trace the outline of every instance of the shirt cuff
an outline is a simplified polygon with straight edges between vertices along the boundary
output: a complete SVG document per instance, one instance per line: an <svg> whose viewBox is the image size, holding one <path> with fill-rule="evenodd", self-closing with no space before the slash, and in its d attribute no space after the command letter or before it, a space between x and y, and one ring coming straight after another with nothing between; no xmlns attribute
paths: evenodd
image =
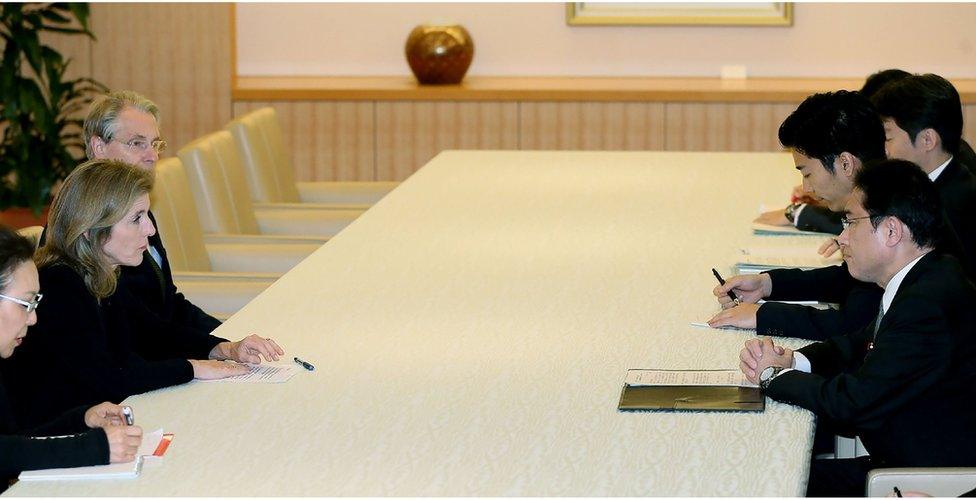
<svg viewBox="0 0 976 500"><path fill-rule="evenodd" d="M798 352L794 352L794 366L792 369L807 373L811 373L812 369L810 361L803 354Z"/></svg>
<svg viewBox="0 0 976 500"><path fill-rule="evenodd" d="M804 209L808 204L803 203L796 208L793 213L793 226L799 228L799 223L800 215Z"/></svg>

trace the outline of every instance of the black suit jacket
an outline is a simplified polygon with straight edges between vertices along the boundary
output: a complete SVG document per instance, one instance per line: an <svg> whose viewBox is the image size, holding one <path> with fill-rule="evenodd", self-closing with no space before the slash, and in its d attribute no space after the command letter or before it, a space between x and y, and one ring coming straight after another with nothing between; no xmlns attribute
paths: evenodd
<svg viewBox="0 0 976 500"><path fill-rule="evenodd" d="M959 148L955 156L955 158L959 163L963 165L972 173L976 176L976 153L970 145L965 140L961 140L960 143Z"/></svg>
<svg viewBox="0 0 976 500"><path fill-rule="evenodd" d="M821 232L838 235L842 232L843 228L841 221L843 214L838 212L834 212L827 208L822 206L807 205L800 213L796 220L796 228L804 231Z"/></svg>
<svg viewBox="0 0 976 500"><path fill-rule="evenodd" d="M971 466L976 463L976 415L971 406L976 397L976 288L968 281L955 258L939 253L929 253L920 260L904 278L874 337L873 324L853 334L834 337L825 342L812 344L799 350L810 360L813 373L790 371L774 379L765 393L772 398L811 410L820 419L825 419L860 436L876 466L897 467L937 466Z"/></svg>
<svg viewBox="0 0 976 500"><path fill-rule="evenodd" d="M96 404L106 400L118 403L131 395L191 381L194 372L187 359L206 357L208 344L200 336L162 324L120 283L113 295L99 302L88 290L80 274L64 264L53 264L39 270L40 286L45 296L43 305L37 309L37 321L13 356L3 364L4 377L15 415L22 427L47 420L77 406Z"/></svg>
<svg viewBox="0 0 976 500"><path fill-rule="evenodd" d="M773 282L772 293L768 300L814 300L822 302L839 304L839 308L823 310L808 306L768 302L760 306L757 312L757 333L761 335L786 336L814 340L824 340L833 336L854 332L862 328L874 320L884 291L875 284L861 282L851 277L846 264L804 271L797 269L776 269L768 272Z"/></svg>
<svg viewBox="0 0 976 500"><path fill-rule="evenodd" d="M962 263L967 270L976 269L976 209L976 177L957 158L953 158L935 181L947 219L959 242L962 252L959 256Z"/></svg>

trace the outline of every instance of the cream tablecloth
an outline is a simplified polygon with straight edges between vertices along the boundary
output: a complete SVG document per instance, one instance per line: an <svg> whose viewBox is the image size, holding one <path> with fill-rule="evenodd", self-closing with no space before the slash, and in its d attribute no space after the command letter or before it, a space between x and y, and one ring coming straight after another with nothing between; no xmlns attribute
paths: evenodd
<svg viewBox="0 0 976 500"><path fill-rule="evenodd" d="M161 426L176 436L162 464L149 464L136 480L14 485L8 495L203 495L455 495L678 495L795 496L804 492L814 417L807 411L769 401L765 413L620 413L616 407L626 368L733 368L747 334L691 327L717 310L710 267L729 268L733 250L750 242L749 224L760 202L784 200L798 178L786 154L575 152L449 152L444 152L223 325L216 334L235 339L254 332L277 340L288 351L317 365L282 385L193 383L131 398L139 424L149 429Z"/></svg>

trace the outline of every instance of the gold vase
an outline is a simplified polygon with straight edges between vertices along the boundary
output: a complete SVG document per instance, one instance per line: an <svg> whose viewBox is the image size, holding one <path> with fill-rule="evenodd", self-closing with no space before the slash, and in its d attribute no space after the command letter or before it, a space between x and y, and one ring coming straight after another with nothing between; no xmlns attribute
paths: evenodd
<svg viewBox="0 0 976 500"><path fill-rule="evenodd" d="M459 25L419 25L412 30L406 42L405 54L410 67L420 84L456 84L461 82L472 61L474 53L474 43L466 29Z"/></svg>

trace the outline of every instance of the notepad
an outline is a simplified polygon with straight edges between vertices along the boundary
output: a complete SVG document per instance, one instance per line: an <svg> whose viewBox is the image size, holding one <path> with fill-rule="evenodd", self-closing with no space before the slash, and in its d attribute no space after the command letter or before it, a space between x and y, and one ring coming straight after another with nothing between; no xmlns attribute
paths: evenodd
<svg viewBox="0 0 976 500"><path fill-rule="evenodd" d="M817 253L815 248L787 246L756 246L754 247L740 249L735 257L736 261L735 268L740 274L753 274L774 269L787 268L811 269L841 264L843 262L840 252L835 252L832 256L826 258Z"/></svg>
<svg viewBox="0 0 976 500"><path fill-rule="evenodd" d="M17 479L21 481L55 481L78 480L119 479L137 477L141 470L144 458L152 456L157 453L160 448L165 452L164 441L167 445L172 438L164 439L164 433L161 428L151 433L143 435L142 442L136 454L136 458L131 462L92 466L68 468L56 468L22 472ZM67 436L58 436L45 439L61 439Z"/></svg>
<svg viewBox="0 0 976 500"><path fill-rule="evenodd" d="M644 410L667 411L764 411L765 399L757 385L749 382L739 370L684 370L630 369L627 374L618 405L620 411Z"/></svg>
<svg viewBox="0 0 976 500"><path fill-rule="evenodd" d="M781 226L752 222L751 227L754 235L773 236L784 235L803 236L834 237L833 233L828 233L808 231L802 231L793 226Z"/></svg>

